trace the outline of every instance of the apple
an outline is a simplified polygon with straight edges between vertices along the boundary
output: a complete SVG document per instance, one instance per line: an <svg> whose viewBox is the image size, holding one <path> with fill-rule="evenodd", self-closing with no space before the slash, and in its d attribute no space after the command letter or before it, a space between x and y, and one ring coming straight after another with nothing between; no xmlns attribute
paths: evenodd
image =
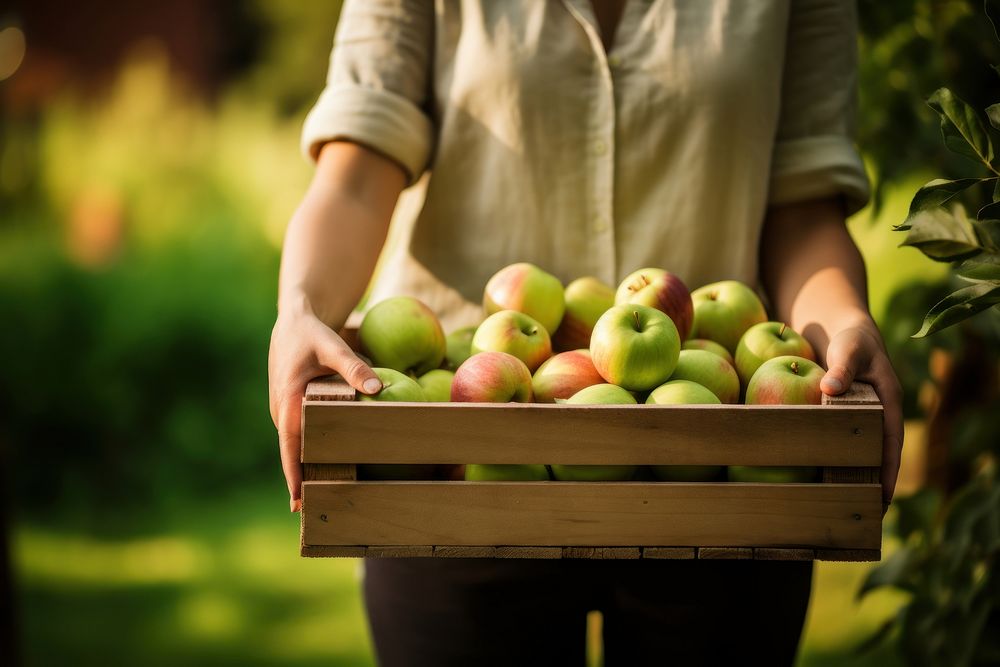
<svg viewBox="0 0 1000 667"><path fill-rule="evenodd" d="M607 466L595 465L566 465L552 464L550 467L554 478L561 481L622 481L631 479L638 467L634 465ZM596 384L581 390L565 401L566 404L583 405L606 404L636 404L635 400L629 392L621 387L611 384Z"/></svg>
<svg viewBox="0 0 1000 667"><path fill-rule="evenodd" d="M767 317L763 304L751 288L744 284L734 280L727 280L706 285L695 290L691 294L694 305L694 321L691 333L691 338L707 338L724 346L730 353L734 353L740 339L745 331L755 324L766 321Z"/></svg>
<svg viewBox="0 0 1000 667"><path fill-rule="evenodd" d="M450 333L446 337L446 350L444 366L447 370L455 370L467 359L471 356L471 344L473 336L477 328L476 326L470 326L461 328Z"/></svg>
<svg viewBox="0 0 1000 667"><path fill-rule="evenodd" d="M376 367L372 369L382 382L382 389L374 395L358 394L358 400L363 401L386 402L425 402L425 393L417 381L393 369ZM434 471L434 465L422 464L363 464L358 466L359 475L362 479L399 480L430 479Z"/></svg>
<svg viewBox="0 0 1000 667"><path fill-rule="evenodd" d="M594 366L589 350L581 349L556 354L545 361L535 372L532 380L534 401L544 403L551 403L558 399L568 399L583 388L605 382Z"/></svg>
<svg viewBox="0 0 1000 667"><path fill-rule="evenodd" d="M565 289L565 312L562 320L552 339L554 349L564 351L588 347L594 326L601 315L614 305L615 290L593 277L583 277L572 281Z"/></svg>
<svg viewBox="0 0 1000 667"><path fill-rule="evenodd" d="M637 304L621 304L611 308L599 319L593 331L590 348L592 359L596 369L607 382L635 391L646 391L666 381L675 368L680 350L680 338L676 327L671 319L660 310Z"/></svg>
<svg viewBox="0 0 1000 667"><path fill-rule="evenodd" d="M780 356L766 361L756 370L746 388L746 404L820 404L822 395L820 389L820 383L825 373L821 367L813 361L798 356Z"/></svg>
<svg viewBox="0 0 1000 667"><path fill-rule="evenodd" d="M563 318L565 307L564 289L559 279L532 264L523 262L510 265L502 269L491 277L484 290L483 307L488 315L504 310L514 310L527 314L543 325L549 335L554 334Z"/></svg>
<svg viewBox="0 0 1000 667"><path fill-rule="evenodd" d="M723 403L734 404L739 402L741 385L735 369L720 356L705 350L681 350L676 368L670 378L672 380L686 380L694 382L707 388Z"/></svg>
<svg viewBox="0 0 1000 667"><path fill-rule="evenodd" d="M688 380L672 380L653 390L646 400L646 404L669 405L694 404L721 404L719 399L709 388ZM723 466L707 465L652 465L649 469L657 479L664 481L686 482L711 481L719 477L723 470Z"/></svg>
<svg viewBox="0 0 1000 667"><path fill-rule="evenodd" d="M465 468L465 480L470 481L546 481L550 479L548 470L545 465L537 464L468 464Z"/></svg>
<svg viewBox="0 0 1000 667"><path fill-rule="evenodd" d="M669 316L676 326L681 340L685 340L690 333L693 317L693 304L690 292L685 284L679 277L665 270L656 268L645 268L634 272L625 278L618 288L615 297L615 305L630 303L657 308Z"/></svg>
<svg viewBox="0 0 1000 667"><path fill-rule="evenodd" d="M780 356L795 356L815 361L815 355L811 345L806 339L781 322L764 322L751 326L741 338L735 353L735 366L741 381L746 387L755 372L765 361Z"/></svg>
<svg viewBox="0 0 1000 667"><path fill-rule="evenodd" d="M522 361L510 354L502 352L482 352L472 356L461 365L455 373L451 389L451 400L455 402L517 402L526 403L532 401L532 382L531 373Z"/></svg>
<svg viewBox="0 0 1000 667"><path fill-rule="evenodd" d="M735 482L780 483L806 483L816 481L818 474L818 468L812 467L755 466L729 466L727 474L728 481Z"/></svg>
<svg viewBox="0 0 1000 667"><path fill-rule="evenodd" d="M489 316L477 329L472 339L471 348L472 355L482 352L505 352L519 358L533 373L552 353L549 334L541 324L526 314L512 310L503 310Z"/></svg>
<svg viewBox="0 0 1000 667"><path fill-rule="evenodd" d="M426 402L447 402L450 400L451 386L454 376L454 372L444 369L434 369L417 378L418 383L424 391Z"/></svg>
<svg viewBox="0 0 1000 667"><path fill-rule="evenodd" d="M731 365L735 366L734 356L723 346L713 341L706 339L688 339L682 343L682 350L703 350L711 352L718 355L727 361Z"/></svg>
<svg viewBox="0 0 1000 667"><path fill-rule="evenodd" d="M442 328L434 314L428 307L416 299L406 296L399 296L386 299L373 306L365 315L358 332L363 353L370 358L375 366L391 368L400 372L420 375L441 365L446 349L445 338Z"/></svg>

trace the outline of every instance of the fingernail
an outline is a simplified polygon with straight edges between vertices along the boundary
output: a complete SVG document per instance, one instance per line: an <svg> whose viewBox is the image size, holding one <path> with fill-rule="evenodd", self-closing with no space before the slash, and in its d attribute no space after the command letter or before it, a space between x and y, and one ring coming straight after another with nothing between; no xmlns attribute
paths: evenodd
<svg viewBox="0 0 1000 667"><path fill-rule="evenodd" d="M290 513L296 513L301 511L301 499L290 499Z"/></svg>
<svg viewBox="0 0 1000 667"><path fill-rule="evenodd" d="M840 392L844 390L843 384L840 380L830 377L832 378L825 378L824 380L828 387L835 392Z"/></svg>
<svg viewBox="0 0 1000 667"><path fill-rule="evenodd" d="M381 383L378 379L374 378L370 378L365 380L363 384L363 389L365 393L370 394L374 394L378 392L381 388Z"/></svg>

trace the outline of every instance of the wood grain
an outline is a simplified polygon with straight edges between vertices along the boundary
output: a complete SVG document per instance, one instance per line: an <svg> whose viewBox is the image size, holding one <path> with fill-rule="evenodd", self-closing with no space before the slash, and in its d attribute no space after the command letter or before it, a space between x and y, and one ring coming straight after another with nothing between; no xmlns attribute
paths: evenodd
<svg viewBox="0 0 1000 667"><path fill-rule="evenodd" d="M535 547L513 546L498 546L496 549L496 558L519 558L542 559L558 559L562 557L562 547Z"/></svg>
<svg viewBox="0 0 1000 667"><path fill-rule="evenodd" d="M683 406L624 405L441 404L323 401L305 402L303 460L312 463L473 463L726 465L845 466L878 466L881 462L881 406L852 405L798 406L687 405Z"/></svg>
<svg viewBox="0 0 1000 667"><path fill-rule="evenodd" d="M562 548L562 558L567 559L615 560L635 560L640 558L641 554L640 548L636 547L587 547L576 546Z"/></svg>
<svg viewBox="0 0 1000 667"><path fill-rule="evenodd" d="M762 547L758 547L753 549L753 558L756 560L786 560L791 561L812 560L816 558L815 550L811 549L770 548Z"/></svg>
<svg viewBox="0 0 1000 667"><path fill-rule="evenodd" d="M749 560L753 558L753 549L748 547L699 547L697 551L697 557L701 560Z"/></svg>
<svg viewBox="0 0 1000 667"><path fill-rule="evenodd" d="M341 557L360 558L366 556L366 548L363 546L342 546L320 545L302 545L300 554L304 557Z"/></svg>
<svg viewBox="0 0 1000 667"><path fill-rule="evenodd" d="M356 397L356 390L344 381L340 375L330 375L313 380L307 384L304 397L304 401L354 401Z"/></svg>
<svg viewBox="0 0 1000 667"><path fill-rule="evenodd" d="M822 481L825 483L845 483L878 484L880 481L880 468L876 467L826 467L822 469Z"/></svg>
<svg viewBox="0 0 1000 667"><path fill-rule="evenodd" d="M880 401L873 387L867 383L854 382L848 390L842 394L835 396L822 395L822 403L825 405L879 405Z"/></svg>
<svg viewBox="0 0 1000 667"><path fill-rule="evenodd" d="M400 558L429 557L433 556L433 546L369 546L366 550L365 558Z"/></svg>
<svg viewBox="0 0 1000 667"><path fill-rule="evenodd" d="M881 549L816 549L816 559L827 561L862 562L876 562L881 560Z"/></svg>
<svg viewBox="0 0 1000 667"><path fill-rule="evenodd" d="M496 547L490 546L470 546L452 545L450 546L435 546L433 554L435 557L458 558L496 558Z"/></svg>
<svg viewBox="0 0 1000 667"><path fill-rule="evenodd" d="M881 495L878 485L769 484L609 483L548 482L544 483L492 482L344 482L304 482L303 541L309 545L495 545L592 547L596 545L633 546L751 546L874 549L881 545Z"/></svg>
<svg viewBox="0 0 1000 667"><path fill-rule="evenodd" d="M695 559L697 554L695 547L643 547L642 552L642 558L647 559L669 559L686 560Z"/></svg>

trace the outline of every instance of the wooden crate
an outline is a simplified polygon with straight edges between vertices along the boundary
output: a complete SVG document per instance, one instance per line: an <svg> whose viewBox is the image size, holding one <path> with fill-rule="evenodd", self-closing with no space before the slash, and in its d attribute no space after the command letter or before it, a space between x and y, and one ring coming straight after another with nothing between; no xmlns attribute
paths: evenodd
<svg viewBox="0 0 1000 667"><path fill-rule="evenodd" d="M822 406L458 404L357 402L352 388L332 376L310 383L303 406L302 556L314 557L441 557L655 559L879 560L881 547L881 487L882 407L870 386L856 383L846 395L826 400ZM552 463L580 464L821 466L821 483L782 483L357 481L356 464Z"/></svg>

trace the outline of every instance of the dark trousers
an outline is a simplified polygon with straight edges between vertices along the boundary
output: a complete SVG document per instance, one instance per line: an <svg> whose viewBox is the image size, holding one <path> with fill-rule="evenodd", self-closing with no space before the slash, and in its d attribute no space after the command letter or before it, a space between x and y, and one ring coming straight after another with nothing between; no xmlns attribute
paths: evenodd
<svg viewBox="0 0 1000 667"><path fill-rule="evenodd" d="M538 665L583 667L585 660L586 615L591 609L603 612L604 666L759 664L774 666L793 664L810 593L812 562L676 560L597 561L579 560L507 560L427 558L370 560L365 562L364 597L379 666L383 667L520 666Z"/></svg>

